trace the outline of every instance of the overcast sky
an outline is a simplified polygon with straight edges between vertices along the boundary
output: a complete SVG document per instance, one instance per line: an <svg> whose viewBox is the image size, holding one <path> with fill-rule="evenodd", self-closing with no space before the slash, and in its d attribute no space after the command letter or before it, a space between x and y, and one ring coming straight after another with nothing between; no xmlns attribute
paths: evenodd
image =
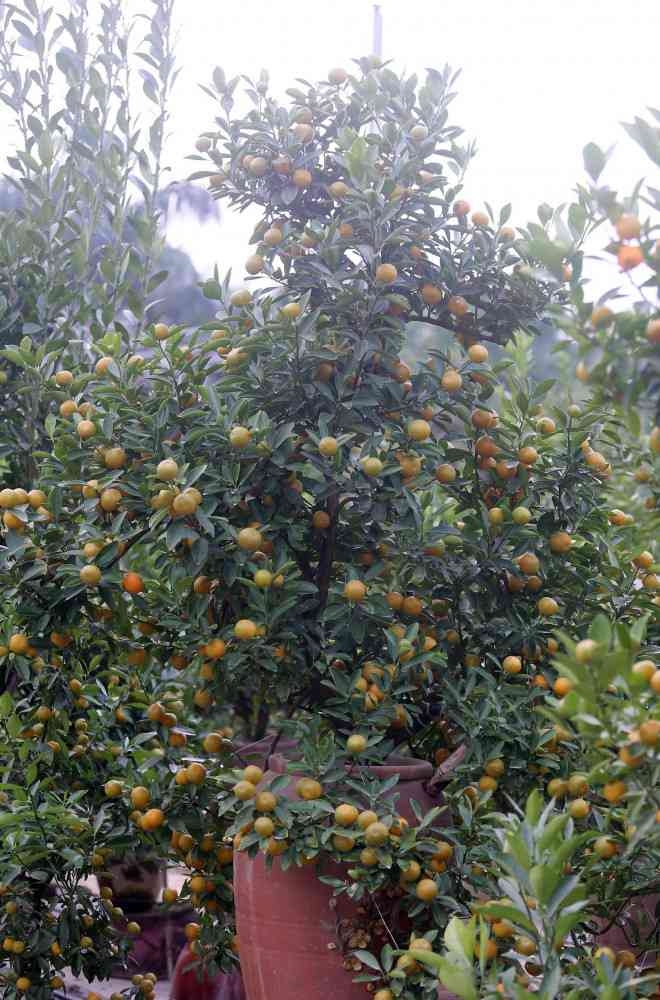
<svg viewBox="0 0 660 1000"><path fill-rule="evenodd" d="M475 207L487 200L494 206L514 202L513 222L525 223L541 200L556 204L566 199L582 171L581 148L591 139L606 147L618 144L607 178L613 186L631 187L640 176L651 176L652 165L626 138L620 126L650 105L660 106L658 43L660 39L660 0L459 0L385 0L381 5L384 25L383 52L396 69L423 73L426 66L441 67L447 62L462 71L451 117L478 141L478 154L470 169L464 194ZM173 103L172 163L175 177L192 168L184 159L199 132L212 127L213 103L197 88L219 64L230 74L242 72L255 76L263 66L270 70L273 90L281 95L296 75L318 80L333 66L351 67L350 59L371 52L373 5L365 0L300 0L288 4L262 0L179 0L179 60L183 68ZM184 245L203 272L217 259L221 269L242 264L249 223L242 217L231 219L226 211L219 232L201 232L182 222L173 228L170 236Z"/></svg>

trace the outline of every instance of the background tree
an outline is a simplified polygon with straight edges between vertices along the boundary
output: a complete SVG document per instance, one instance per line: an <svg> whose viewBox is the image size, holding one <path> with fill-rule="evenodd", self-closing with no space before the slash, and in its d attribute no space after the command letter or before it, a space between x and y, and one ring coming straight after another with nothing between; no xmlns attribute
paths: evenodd
<svg viewBox="0 0 660 1000"><path fill-rule="evenodd" d="M12 112L16 141L6 181L17 194L11 211L3 215L0 225L0 338L17 346L4 350L11 367L5 372L4 438L11 446L3 450L12 470L22 481L34 479L39 452L46 438L37 377L21 355L20 343L54 365L70 347L75 357L84 357L87 343L101 340L111 322L125 341L144 323L155 292L167 275L157 269L163 246L161 195L166 169L163 159L169 93L176 76L171 41L172 0L150 0L145 33L134 45L135 27L127 23L119 0L111 0L92 16L86 2L75 0L63 16L44 3L3 4L0 11L0 99ZM139 76L150 113L137 117L134 98L135 76Z"/></svg>

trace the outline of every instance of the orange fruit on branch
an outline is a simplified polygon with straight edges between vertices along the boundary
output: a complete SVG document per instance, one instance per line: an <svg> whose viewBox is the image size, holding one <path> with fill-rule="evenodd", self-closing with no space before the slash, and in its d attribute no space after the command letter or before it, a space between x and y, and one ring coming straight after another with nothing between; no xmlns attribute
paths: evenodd
<svg viewBox="0 0 660 1000"><path fill-rule="evenodd" d="M100 568L93 564L88 564L80 569L79 575L82 583L89 587L96 587L100 581L102 576Z"/></svg>
<svg viewBox="0 0 660 1000"><path fill-rule="evenodd" d="M644 260L644 255L641 247L636 245L624 244L619 249L617 255L618 264L622 271L628 271L633 269L640 265Z"/></svg>
<svg viewBox="0 0 660 1000"><path fill-rule="evenodd" d="M620 240L638 239L641 231L641 223L637 216L627 213L622 213L615 222L615 229Z"/></svg>
<svg viewBox="0 0 660 1000"><path fill-rule="evenodd" d="M351 602L356 603L361 603L365 598L367 591L365 584L359 580L349 580L344 587L344 597Z"/></svg>
<svg viewBox="0 0 660 1000"><path fill-rule="evenodd" d="M133 595L138 594L144 591L144 583L142 577L138 574L132 571L124 574L122 580L122 588L128 593Z"/></svg>

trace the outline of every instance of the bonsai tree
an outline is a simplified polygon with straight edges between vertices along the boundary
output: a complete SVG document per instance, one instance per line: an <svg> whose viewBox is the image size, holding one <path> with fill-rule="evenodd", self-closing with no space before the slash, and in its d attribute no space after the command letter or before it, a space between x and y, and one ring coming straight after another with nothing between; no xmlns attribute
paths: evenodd
<svg viewBox="0 0 660 1000"><path fill-rule="evenodd" d="M75 822L81 839L63 871L59 841L41 846L38 870L26 863L14 838L3 843L7 875L2 933L30 947L9 950L8 989L47 995L53 972L83 951L79 919L72 934L43 901L50 881L74 898L66 919L78 910L83 877L104 868L109 851L142 843L185 864L190 874L184 893L204 914L187 929L192 948L211 972L234 963L237 947L228 915L233 851L286 867L341 862L332 890L360 904L342 946L347 982L357 973L379 1000L434 996L437 977L400 949L430 950L437 935L483 891L483 866L469 856L484 851L484 805L504 809L568 769L576 738L536 710L567 687L554 668L558 627L580 640L600 609L624 623L653 608L654 574L645 571L643 587L630 587L629 558L638 558L609 516L608 411L597 404L543 410L549 383L533 383L517 371L515 332L544 329L544 311L569 295L565 280L544 262L531 230L509 228L509 211L471 210L461 193L469 152L448 120L452 74L430 72L422 84L363 59L354 74L335 68L324 82L291 90L286 106L269 96L266 77L246 85L254 110L232 118L236 81L213 76L220 117L197 144L213 192L238 207L262 207L242 288L216 274L203 290L219 307L216 321L194 329L148 323L128 346L119 326L69 356L33 358L34 379L48 408L52 446L38 481L10 479L0 496L4 511L5 675L10 691L3 703L7 813L17 830L28 808L38 817L53 806L59 824ZM462 745L454 828L438 832L448 816L432 809L408 828L398 813L396 781L381 781L368 770L397 754L442 764ZM257 791L264 768L252 762L250 746L270 732L270 750L295 740L297 791L290 801L277 783ZM429 324L437 340L423 361L405 353L412 322Z"/></svg>

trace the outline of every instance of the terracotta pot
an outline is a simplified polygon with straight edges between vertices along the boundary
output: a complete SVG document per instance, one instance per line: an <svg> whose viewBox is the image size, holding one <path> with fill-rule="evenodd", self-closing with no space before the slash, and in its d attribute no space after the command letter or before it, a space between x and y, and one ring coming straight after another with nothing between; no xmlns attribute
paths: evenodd
<svg viewBox="0 0 660 1000"><path fill-rule="evenodd" d="M195 968L189 968L195 959L187 945L180 954L174 972L170 1000L246 1000L240 972L236 971L228 974L222 973L212 978L204 977L200 979Z"/></svg>
<svg viewBox="0 0 660 1000"><path fill-rule="evenodd" d="M615 924L607 930L595 937L598 946L608 946L616 951L625 950L633 950L637 958L640 968L652 967L655 962L658 932L658 919L655 914L660 904L660 894L651 894L631 898L623 909ZM655 927L656 945L646 950L635 948L635 941L651 938ZM608 926L604 920L601 925Z"/></svg>
<svg viewBox="0 0 660 1000"><path fill-rule="evenodd" d="M364 984L352 982L352 973L344 969L341 942L342 923L356 914L357 907L344 895L333 899L331 888L319 881L315 866L292 868L283 872L277 858L269 872L262 854L253 859L239 852L234 860L234 885L241 966L248 1000L325 1000L329 997L339 997L343 1000L365 1000ZM400 779L392 794L396 798L394 810L413 825L416 821L410 803L414 798L423 813L442 802L441 792L431 797L425 787L434 774L432 765L423 761L400 758L383 765L368 768L370 774L383 780L398 773ZM270 757L267 779L286 773L287 761L282 754ZM342 866L327 864L323 868L324 875L343 875ZM278 794L293 798L296 777L292 775L288 787ZM442 826L442 815L437 822Z"/></svg>

